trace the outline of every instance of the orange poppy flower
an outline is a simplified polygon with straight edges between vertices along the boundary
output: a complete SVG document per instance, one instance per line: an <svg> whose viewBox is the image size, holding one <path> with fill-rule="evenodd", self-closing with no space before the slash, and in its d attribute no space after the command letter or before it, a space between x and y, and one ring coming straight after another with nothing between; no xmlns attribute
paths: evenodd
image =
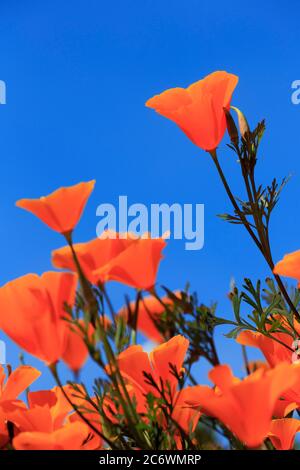
<svg viewBox="0 0 300 470"><path fill-rule="evenodd" d="M41 374L38 370L30 366L23 365L11 372L11 373L5 382L6 375L3 367L0 365L0 403L17 399L19 395L29 387Z"/></svg>
<svg viewBox="0 0 300 470"><path fill-rule="evenodd" d="M175 122L194 144L207 151L212 151L217 148L224 135L226 128L226 121L224 108L229 109L232 94L238 82L238 77L223 71L217 71L185 88L173 88L153 97L146 102L146 106L155 109L156 112Z"/></svg>
<svg viewBox="0 0 300 470"><path fill-rule="evenodd" d="M18 396L23 392L40 376L40 372L35 368L28 366L21 366L14 370L8 377L5 382L6 375L2 366L0 366L0 448L4 447L9 440L8 431L6 423L8 419L9 414L19 408L25 408L25 404L18 399Z"/></svg>
<svg viewBox="0 0 300 470"><path fill-rule="evenodd" d="M167 295L160 300L164 303L162 304L155 296L147 296L142 299L139 303L138 311L137 328L147 337L151 340L155 342L160 343L164 341L164 338L157 328L156 323L160 318L163 313L166 310L163 304L170 306L174 303ZM128 321L128 306L123 306L118 313L118 315L122 316ZM131 312L135 310L135 301L130 303ZM173 294L179 296L180 294L178 291Z"/></svg>
<svg viewBox="0 0 300 470"><path fill-rule="evenodd" d="M74 306L77 278L76 274L67 273L47 272L40 276L33 274L26 275L8 283L0 288L0 328L14 341L22 348L40 359L48 363L56 362L64 352L66 339L70 325L64 319L66 315L64 308L64 303Z"/></svg>
<svg viewBox="0 0 300 470"><path fill-rule="evenodd" d="M116 238L98 238L85 243L74 244L74 249L76 253L82 269L85 275L91 283L95 284L99 282L103 283L112 280L123 283L136 288L145 289L151 288L156 282L156 277L160 261L162 257L161 253L166 244L163 239L138 238L128 234L128 238L120 238L120 234L116 234ZM67 246L52 252L52 261L54 266L60 268L75 271L76 269L70 248Z"/></svg>
<svg viewBox="0 0 300 470"><path fill-rule="evenodd" d="M292 353L290 349L292 342L292 338L288 334L282 333L271 333L274 337L281 341L282 344L258 332L254 332L247 330L240 333L237 338L237 342L242 345L255 347L261 350L271 368L282 362L284 361L292 363ZM284 347L285 343L288 347Z"/></svg>
<svg viewBox="0 0 300 470"><path fill-rule="evenodd" d="M134 384L142 390L153 391L153 387L147 383L143 373L144 371L152 376L158 384L161 378L165 384L169 384L171 390L174 391L177 385L177 380L170 370L170 362L177 370L179 374L182 369L182 365L189 345L189 341L181 335L177 335L168 341L154 348L150 355L143 351L142 346L138 345L129 347L118 356L118 362L121 373L130 383Z"/></svg>
<svg viewBox="0 0 300 470"><path fill-rule="evenodd" d="M50 433L62 427L69 413L73 410L59 387L55 387L51 390L45 390L28 393L28 407L18 408L11 411L8 415L9 420L15 425L19 432L41 432ZM64 387L65 392L74 393L74 391L71 386L68 385Z"/></svg>
<svg viewBox="0 0 300 470"><path fill-rule="evenodd" d="M259 446L265 438L269 430L275 405L280 396L296 383L300 371L298 366L283 363L270 370L259 369L241 381L234 377L229 367L225 365L217 366L208 373L210 378L218 388L214 390L207 386L194 386L190 392L187 402L190 406L217 418L231 430L236 436L250 448Z"/></svg>
<svg viewBox="0 0 300 470"><path fill-rule="evenodd" d="M292 338L288 334L282 333L271 333L274 337L281 341L282 344L260 333L249 331L242 331L237 338L237 342L246 346L251 346L260 349L271 367L274 367L283 362L293 363L294 354L291 350L292 344ZM292 387L283 395L282 400L278 401L274 415L277 417L284 417L291 411L299 407L300 405L300 374L297 384ZM300 329L295 322L294 327Z"/></svg>
<svg viewBox="0 0 300 470"><path fill-rule="evenodd" d="M277 419L272 421L270 429L268 436L274 446L277 450L289 450L293 449L294 444L295 436L300 430L300 421L296 419L290 418L285 419Z"/></svg>
<svg viewBox="0 0 300 470"><path fill-rule="evenodd" d="M8 415L9 420L15 425L15 437L13 441L14 448L18 450L76 450L85 448L85 443L89 437L90 431L89 427L82 422L71 422L69 419L70 414L73 410L59 387L55 387L51 390L47 390L28 393L28 400L29 407L11 411ZM73 401L73 395L76 393L72 387L67 385L63 389Z"/></svg>
<svg viewBox="0 0 300 470"><path fill-rule="evenodd" d="M79 183L73 186L60 188L49 195L38 199L22 199L17 201L16 205L34 214L53 230L63 234L68 234L73 230L79 221L84 208L89 197L95 185L95 180L92 181Z"/></svg>
<svg viewBox="0 0 300 470"><path fill-rule="evenodd" d="M298 287L300 287L300 250L299 250L286 255L276 264L273 271L275 275L276 274L281 275L286 277L290 277L296 279L298 282Z"/></svg>
<svg viewBox="0 0 300 470"><path fill-rule="evenodd" d="M118 357L118 364L122 375L131 388L130 391L131 396L135 396L137 404L137 410L142 413L147 407L146 395L150 393L159 398L159 392L147 382L143 372L151 374L155 382L160 386L161 381L168 398L172 400L174 408L172 417L186 433L196 428L200 413L196 410L189 410L185 403L189 392L189 388L179 391L177 389L177 379L173 374L170 365L174 366L180 375L183 363L189 344L188 340L182 336L178 335L157 347L148 355L141 346L131 346L121 353Z"/></svg>
<svg viewBox="0 0 300 470"><path fill-rule="evenodd" d="M17 450L81 450L85 440L88 438L88 426L81 422L68 423L62 427L50 433L34 431L30 432L22 432L13 439L13 447Z"/></svg>

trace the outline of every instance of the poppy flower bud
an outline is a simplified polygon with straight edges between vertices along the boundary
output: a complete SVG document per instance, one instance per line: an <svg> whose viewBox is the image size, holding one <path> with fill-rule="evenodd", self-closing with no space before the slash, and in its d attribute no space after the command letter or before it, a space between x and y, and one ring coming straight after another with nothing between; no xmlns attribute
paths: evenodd
<svg viewBox="0 0 300 470"><path fill-rule="evenodd" d="M238 121L240 133L243 138L248 134L250 133L250 129L246 118L244 115L238 108L231 106L231 110L232 108L235 112L236 111L238 117Z"/></svg>
<svg viewBox="0 0 300 470"><path fill-rule="evenodd" d="M227 108L223 107L226 118L226 121L228 133L230 137L231 141L234 145L238 145L239 139L238 131L235 123L230 113Z"/></svg>

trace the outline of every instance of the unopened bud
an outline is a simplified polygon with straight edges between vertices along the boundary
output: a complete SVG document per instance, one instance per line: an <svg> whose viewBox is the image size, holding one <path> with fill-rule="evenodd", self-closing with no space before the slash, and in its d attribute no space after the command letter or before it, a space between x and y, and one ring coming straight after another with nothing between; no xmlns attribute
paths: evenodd
<svg viewBox="0 0 300 470"><path fill-rule="evenodd" d="M231 115L227 108L223 107L226 119L227 128L231 141L234 145L238 145L239 139L238 131L235 123L234 120Z"/></svg>
<svg viewBox="0 0 300 470"><path fill-rule="evenodd" d="M243 138L245 137L247 133L250 133L250 129L246 118L245 116L238 108L231 106L231 110L232 109L236 112L238 117L238 121L240 133Z"/></svg>

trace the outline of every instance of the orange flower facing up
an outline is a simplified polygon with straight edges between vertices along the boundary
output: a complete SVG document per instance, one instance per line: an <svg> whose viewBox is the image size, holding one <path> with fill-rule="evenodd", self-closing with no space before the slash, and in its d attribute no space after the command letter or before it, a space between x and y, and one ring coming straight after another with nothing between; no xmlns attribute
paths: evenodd
<svg viewBox="0 0 300 470"><path fill-rule="evenodd" d="M167 296L162 298L163 305L155 296L146 296L139 302L138 311L137 324L137 328L147 337L151 340L155 342L160 343L164 341L164 338L157 328L156 323L160 318L163 313L166 309L163 304L167 306L171 306L174 302ZM123 316L128 322L128 306L123 306L118 313L118 315ZM135 307L135 303L134 301L130 303L130 309L134 312ZM177 296L181 294L178 292L173 293Z"/></svg>
<svg viewBox="0 0 300 470"><path fill-rule="evenodd" d="M163 239L139 238L134 237L129 233L125 239L126 234L115 234L117 238L98 238L86 243L73 244L75 251L82 269L85 275L91 283L95 284L99 282L104 283L111 280L117 281L136 288L145 289L151 288L155 283L159 264L162 258L162 251L166 243ZM70 248L67 246L52 252L52 261L54 266L60 268L75 271L76 268Z"/></svg>
<svg viewBox="0 0 300 470"><path fill-rule="evenodd" d="M40 276L33 274L29 274L8 283L0 288L0 328L14 341L22 348L47 363L54 363L60 358L64 351L66 339L69 329L69 324L63 318L67 316L64 307L64 303L74 306L77 278L76 274L67 273L47 272Z"/></svg>
<svg viewBox="0 0 300 470"><path fill-rule="evenodd" d="M259 369L241 381L234 377L229 367L225 365L218 366L211 370L209 376L218 388L212 389L207 386L198 386L192 387L187 402L190 406L217 418L224 424L244 443L251 448L259 446L268 434L275 405L281 395L295 384L300 373L299 366L283 363L270 370Z"/></svg>
<svg viewBox="0 0 300 470"><path fill-rule="evenodd" d="M23 392L40 376L40 372L35 368L28 366L21 366L14 370L5 381L6 375L2 366L0 366L0 448L6 445L9 439L7 425L6 425L9 413L14 411L19 408L25 408L25 404L18 399L19 395Z"/></svg>
<svg viewBox="0 0 300 470"><path fill-rule="evenodd" d="M147 407L146 394L151 393L158 398L160 396L158 391L146 381L144 373L151 374L156 384L160 387L162 382L167 397L171 399L174 407L172 417L185 432L195 429L200 415L198 411L188 409L185 403L189 393L189 387L180 391L177 390L177 379L172 372L171 365L181 374L183 362L189 345L189 341L182 336L178 335L157 347L148 355L141 346L131 346L121 353L118 357L118 364L122 375L128 384L131 397L135 396L137 404L137 410L142 413Z"/></svg>
<svg viewBox="0 0 300 470"><path fill-rule="evenodd" d="M217 71L194 83L187 88L173 88L153 97L146 102L146 106L155 109L156 112L175 122L194 144L207 151L212 151L216 149L223 137L226 129L226 121L224 108L229 109L232 94L238 82L238 77L223 71Z"/></svg>
<svg viewBox="0 0 300 470"><path fill-rule="evenodd" d="M13 445L16 450L83 450L84 440L88 439L88 428L83 422L73 422L75 423L70 423L50 433L44 432L22 432L13 439Z"/></svg>
<svg viewBox="0 0 300 470"><path fill-rule="evenodd" d="M26 210L34 214L53 230L63 234L69 234L75 227L79 221L84 208L89 197L95 185L95 180L92 181L79 183L73 186L60 188L49 195L38 199L22 199L16 202L17 206Z"/></svg>
<svg viewBox="0 0 300 470"><path fill-rule="evenodd" d="M292 338L288 334L282 333L272 333L272 335L281 342L281 343L266 336L261 333L247 330L241 332L237 338L237 342L245 346L251 346L260 349L263 354L271 367L273 367L280 363L284 361L292 363L292 351L290 350L292 342ZM285 345L289 347L285 347Z"/></svg>
<svg viewBox="0 0 300 470"><path fill-rule="evenodd" d="M288 418L284 419L277 419L272 421L270 429L268 435L274 447L278 450L291 450L294 445L295 436L300 430L300 421L296 419L292 418Z"/></svg>
<svg viewBox="0 0 300 470"><path fill-rule="evenodd" d="M298 282L298 287L300 287L300 250L295 252L285 255L282 260L277 263L273 271L275 275L276 274L296 279Z"/></svg>
<svg viewBox="0 0 300 470"><path fill-rule="evenodd" d="M51 390L48 390L28 393L28 399L29 407L15 410L8 414L8 418L15 426L15 437L13 441L14 448L18 450L73 450L84 449L85 442L89 436L90 430L88 426L82 422L69 422L68 417L72 409L59 387L55 387ZM71 399L75 392L71 386L65 386L64 389Z"/></svg>
<svg viewBox="0 0 300 470"><path fill-rule="evenodd" d="M19 408L8 414L9 420L14 423L18 430L18 432L41 432L50 433L62 427L68 415L72 411L72 408L64 396L62 391L59 387L55 387L51 390L44 390L28 393L28 407ZM68 392L71 397L72 388L68 385L64 387L65 392Z"/></svg>
<svg viewBox="0 0 300 470"><path fill-rule="evenodd" d="M255 347L261 350L271 368L283 362L293 363L294 354L292 350L291 351L293 344L291 336L285 333L272 333L272 336L281 342L281 343L258 332L244 331L238 335L237 342L243 345ZM280 401L278 401L274 414L277 417L283 417L293 410L300 406L300 371L299 374L299 381L285 393ZM294 326L299 332L299 327L295 321Z"/></svg>

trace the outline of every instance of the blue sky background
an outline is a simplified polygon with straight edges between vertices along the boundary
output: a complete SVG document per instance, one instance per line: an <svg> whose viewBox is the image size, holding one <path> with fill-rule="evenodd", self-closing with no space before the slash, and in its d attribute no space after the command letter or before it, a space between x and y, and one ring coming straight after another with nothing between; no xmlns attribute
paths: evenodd
<svg viewBox="0 0 300 470"><path fill-rule="evenodd" d="M33 1L2 0L0 8L1 79L7 83L7 105L0 106L1 160L0 185L0 228L1 284L29 272L40 273L51 268L50 252L64 243L59 237L31 215L13 206L20 197L38 197L62 186L96 178L97 184L75 236L78 242L95 237L97 206L103 202L117 203L118 195L127 195L130 203L205 203L205 246L200 252L185 251L183 242L170 241L157 279L171 288L182 288L188 280L203 302L219 301L219 315L231 316L231 308L226 296L232 275L239 285L244 277L263 278L270 273L242 228L225 224L215 216L230 209L222 188L209 157L189 141L174 124L144 107L145 101L154 94L174 86L186 86L214 70L223 69L239 75L240 81L233 98L233 104L244 110L252 126L264 116L267 121L267 131L261 148L258 175L263 182L292 173L293 177L272 220L272 242L275 261L285 253L300 248L298 213L300 194L299 130L300 107L291 103L291 82L299 78L299 2L252 1L250 5L239 1L197 1L131 0L106 2L97 0ZM219 353L225 362L231 362L239 375L242 371L240 348L231 340L225 339L219 332ZM224 143L219 154L237 195L242 189L237 163ZM7 360L15 366L18 362L18 348L8 342ZM52 382L46 370L35 388L48 387ZM121 306L123 289L114 289L115 306ZM84 374L91 378L96 370L89 363ZM45 370L40 362L26 355L26 360ZM205 378L207 368L203 362L198 369Z"/></svg>

